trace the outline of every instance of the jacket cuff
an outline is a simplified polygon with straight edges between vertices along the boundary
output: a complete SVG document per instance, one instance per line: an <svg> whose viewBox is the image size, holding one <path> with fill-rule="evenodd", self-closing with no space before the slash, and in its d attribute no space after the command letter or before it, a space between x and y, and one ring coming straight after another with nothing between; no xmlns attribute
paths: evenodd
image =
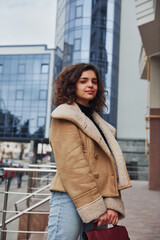
<svg viewBox="0 0 160 240"><path fill-rule="evenodd" d="M102 197L99 198L92 202L88 204L83 206L84 207L77 208L77 210L81 218L84 223L88 223L93 220L96 219L104 213L106 212L106 207L104 201Z"/></svg>
<svg viewBox="0 0 160 240"><path fill-rule="evenodd" d="M103 199L105 200L104 201L107 209L112 209L118 212L119 214L119 220L125 218L125 211L123 202L120 197L115 197L109 198L111 197L107 197Z"/></svg>

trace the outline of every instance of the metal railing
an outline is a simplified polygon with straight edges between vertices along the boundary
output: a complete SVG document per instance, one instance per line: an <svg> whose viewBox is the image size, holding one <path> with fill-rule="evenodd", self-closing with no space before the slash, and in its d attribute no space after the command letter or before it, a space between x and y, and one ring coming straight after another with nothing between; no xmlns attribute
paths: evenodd
<svg viewBox="0 0 160 240"><path fill-rule="evenodd" d="M5 187L4 191L0 193L5 195L4 196L2 214L2 223L0 223L1 233L1 240L18 240L20 234L24 236L23 239L28 240L31 234L39 234L38 240L42 239L39 235L43 236L45 233L47 236L47 232L46 228L33 230L30 226L31 218L30 216L38 215L38 216L42 215L42 217L49 214L49 209L45 208L42 210L37 209L44 205L48 202L50 198L50 194L49 189L50 183L53 178L52 175L56 173L56 166L52 165L50 169L48 165L29 165L30 168L4 168L4 171L25 172L27 180L26 188L26 192L20 191L13 191L13 187L11 190L8 190L8 182L6 179ZM132 179L137 179L137 176L142 174L147 175L148 171L148 166L140 166L131 164L133 165L127 166L129 173ZM20 222L23 217L25 217L26 229L14 225L13 229L8 229L8 226L13 223L17 220ZM15 194L19 198L15 200L13 205L16 209L8 209L9 199L13 197ZM22 209L21 211L19 207L23 204ZM13 216L9 216L10 213ZM7 237L11 235L11 238ZM47 226L48 221L45 225ZM25 207L23 206L25 202Z"/></svg>
<svg viewBox="0 0 160 240"><path fill-rule="evenodd" d="M26 192L20 191L22 192L14 191L9 191L8 186L8 180L5 181L5 190L0 193L4 194L4 198L2 214L2 223L0 224L1 232L1 240L10 240L19 239L19 234L23 234L24 239L28 240L31 234L39 234L43 235L48 233L45 229L38 230L34 230L30 227L30 223L31 215L49 215L49 208L42 210L37 209L44 205L48 202L50 198L50 194L49 189L50 183L53 178L53 176L56 172L56 166L54 165L50 166L46 165L29 165L30 168L4 168L4 171L20 172L26 173L26 177L28 178L26 186ZM14 194L21 199L16 200L14 205L16 210L8 210L8 202L9 198L13 197ZM7 229L8 224L13 222L17 219L19 219L19 228L15 229ZM25 216L26 229L20 229L20 220ZM18 205L26 203L25 209L19 210L18 209ZM17 238L13 238L13 233L18 234ZM11 239L6 236L11 233ZM14 215L7 218L8 214ZM44 169L44 167L47 168L48 169ZM47 227L47 221L46 224Z"/></svg>
<svg viewBox="0 0 160 240"><path fill-rule="evenodd" d="M18 209L17 205L20 203L21 203L26 200L30 199L32 197L37 195L44 190L48 188L49 188L50 184L47 185L32 193L24 197L16 202L15 202L14 206L15 204L15 210L17 213ZM49 194L43 194L43 196L47 195L51 195ZM42 196L42 194L39 195Z"/></svg>

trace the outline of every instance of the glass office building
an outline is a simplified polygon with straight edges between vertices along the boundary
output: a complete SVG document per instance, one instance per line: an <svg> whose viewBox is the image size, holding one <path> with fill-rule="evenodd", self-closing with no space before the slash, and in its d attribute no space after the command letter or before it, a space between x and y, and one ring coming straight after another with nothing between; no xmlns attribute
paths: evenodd
<svg viewBox="0 0 160 240"><path fill-rule="evenodd" d="M117 105L118 83L119 46L120 30L120 20L121 0L59 0L57 3L57 16L56 39L56 48L54 73L57 74L65 67L71 64L82 62L92 62L99 70L108 93L106 102L108 106L108 110L102 115L105 119L116 127L117 117Z"/></svg>
<svg viewBox="0 0 160 240"><path fill-rule="evenodd" d="M53 50L49 50L44 46L18 46L14 47L8 46L10 47L0 47L0 139L11 140L36 140L48 138L48 128L50 119L51 103L51 83L53 76Z"/></svg>

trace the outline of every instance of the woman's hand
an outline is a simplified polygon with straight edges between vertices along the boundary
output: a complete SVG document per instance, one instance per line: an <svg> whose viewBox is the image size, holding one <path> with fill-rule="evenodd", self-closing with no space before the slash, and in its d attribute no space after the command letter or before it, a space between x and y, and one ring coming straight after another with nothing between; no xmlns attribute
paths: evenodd
<svg viewBox="0 0 160 240"><path fill-rule="evenodd" d="M98 218L93 221L98 223L97 224L98 228L100 226L104 226L106 224L110 224L117 225L118 223L118 212L115 211L111 209L107 209L107 211L102 215Z"/></svg>

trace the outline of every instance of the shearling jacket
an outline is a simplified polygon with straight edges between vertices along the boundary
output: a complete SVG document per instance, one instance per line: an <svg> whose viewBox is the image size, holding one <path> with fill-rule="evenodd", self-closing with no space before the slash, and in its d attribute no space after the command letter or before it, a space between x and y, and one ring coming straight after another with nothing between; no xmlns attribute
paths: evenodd
<svg viewBox="0 0 160 240"><path fill-rule="evenodd" d="M115 138L116 131L115 128L102 119L97 112L93 112L93 117L95 121L99 126L103 132L111 150L111 152L97 128L94 124L80 109L76 103L72 104L73 105L65 104L59 105L51 114L52 118L49 141L52 149L54 153L57 170L57 172L51 184L50 191L58 191L67 192L70 196L75 204L78 212L84 223L89 222L97 218L101 215L108 209L113 209L119 212L120 218L124 217L124 207L120 195L120 190L127 188L131 186L130 180L127 171L123 155L118 143Z"/></svg>

